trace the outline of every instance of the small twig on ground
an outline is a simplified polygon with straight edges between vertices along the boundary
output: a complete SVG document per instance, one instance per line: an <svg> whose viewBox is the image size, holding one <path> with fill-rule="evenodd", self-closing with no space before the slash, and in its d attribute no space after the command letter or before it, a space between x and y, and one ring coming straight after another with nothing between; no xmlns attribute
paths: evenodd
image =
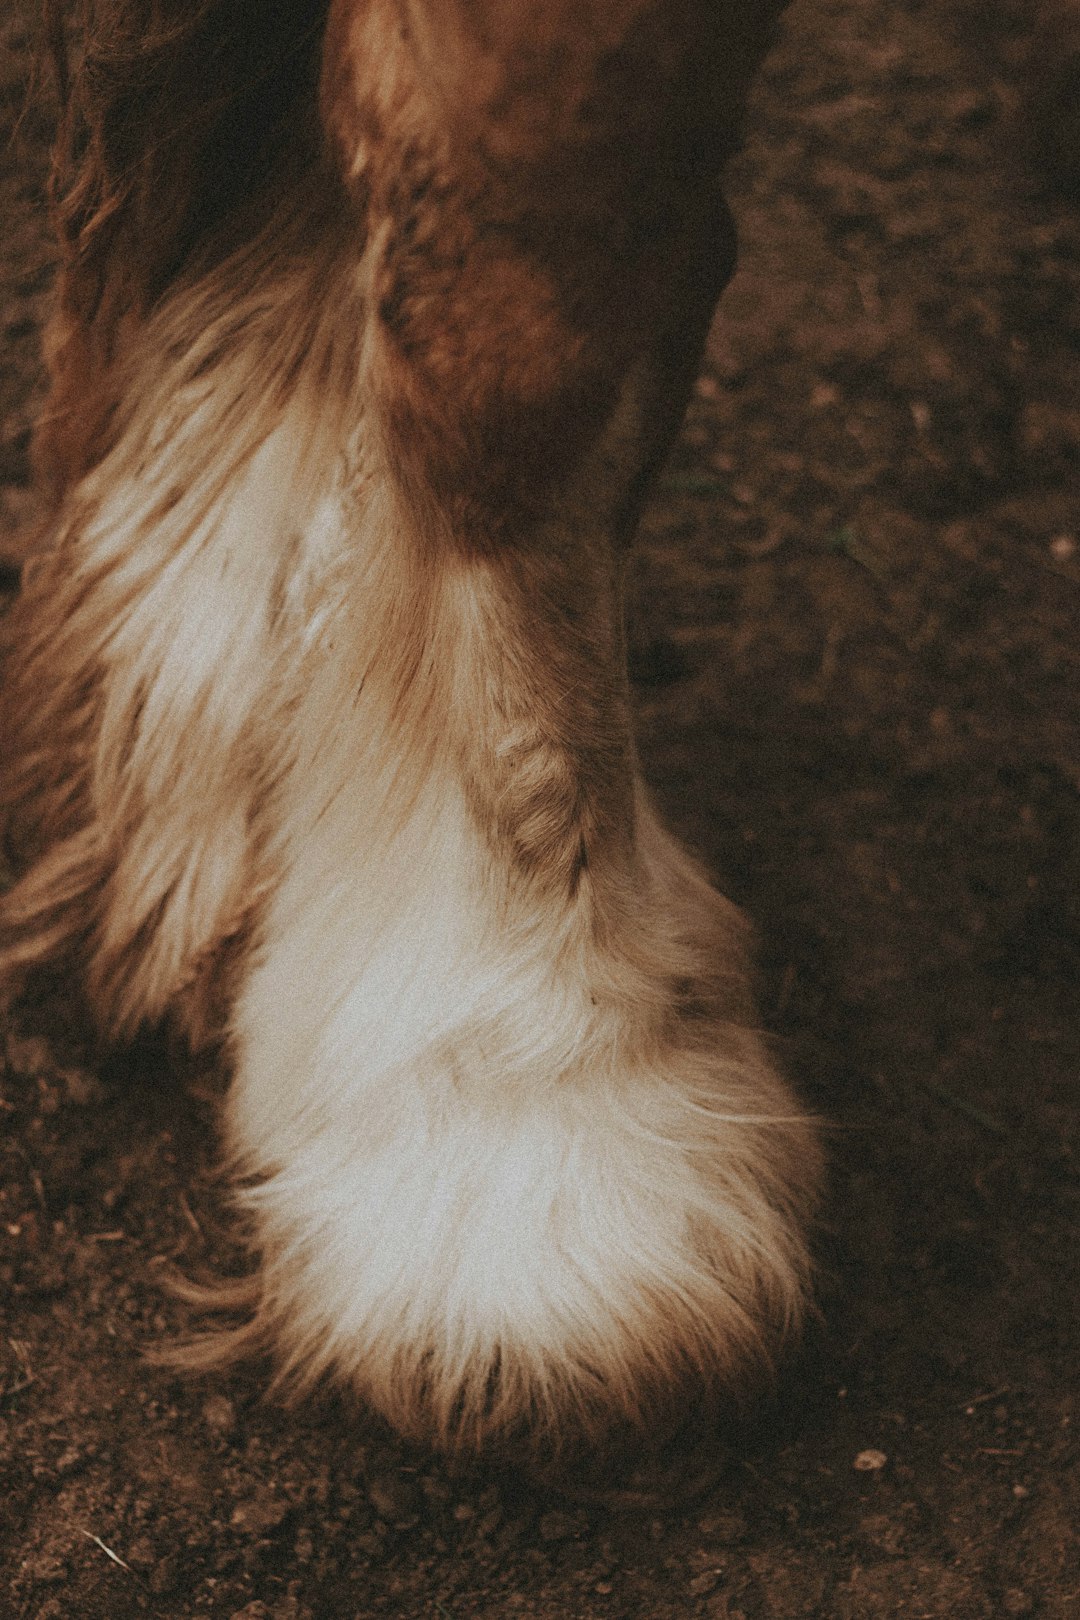
<svg viewBox="0 0 1080 1620"><path fill-rule="evenodd" d="M1005 1385L993 1390L984 1392L972 1397L961 1403L961 1410L970 1415L979 1406L1001 1398L1009 1393L1009 1386Z"/></svg>
<svg viewBox="0 0 1080 1620"><path fill-rule="evenodd" d="M109 1559L129 1573L134 1573L129 1565L116 1553L97 1535L79 1527L81 1533L103 1551Z"/></svg>

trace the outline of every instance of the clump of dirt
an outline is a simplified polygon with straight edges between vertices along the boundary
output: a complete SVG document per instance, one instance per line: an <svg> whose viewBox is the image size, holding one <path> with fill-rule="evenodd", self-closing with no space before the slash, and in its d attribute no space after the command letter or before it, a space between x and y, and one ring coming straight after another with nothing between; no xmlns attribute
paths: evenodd
<svg viewBox="0 0 1080 1620"><path fill-rule="evenodd" d="M1070 199L1076 123L1038 99L1039 61L1072 61L1076 6L1045 6L1037 30L1020 0L797 0L755 99L749 142L730 179L743 244L684 431L643 529L633 587L633 648L643 759L668 816L756 921L762 942L762 1013L788 1069L830 1124L833 1188L821 1236L822 1316L770 1399L737 1421L677 1436L625 1466L614 1486L532 1479L491 1464L455 1469L403 1445L362 1414L329 1400L288 1413L262 1399L259 1373L184 1383L141 1356L188 1321L160 1277L228 1261L228 1217L214 1175L214 1084L150 1045L107 1068L90 1060L54 1009L6 1031L0 1087L0 1585L17 1620L370 1617L781 1620L1028 1615L1065 1620L1080 1608L1076 1254L1080 924L1080 219ZM25 449L41 385L37 341L50 276L41 195L48 112L31 112L0 156L0 523L9 538L32 510ZM0 99L13 121L28 71L28 0L0 23Z"/></svg>

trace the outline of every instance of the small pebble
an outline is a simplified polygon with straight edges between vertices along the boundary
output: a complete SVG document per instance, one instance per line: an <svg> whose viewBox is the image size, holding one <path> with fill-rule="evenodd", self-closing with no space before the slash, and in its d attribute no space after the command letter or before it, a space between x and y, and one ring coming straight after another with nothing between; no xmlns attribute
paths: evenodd
<svg viewBox="0 0 1080 1620"><path fill-rule="evenodd" d="M1077 544L1076 539L1071 534L1061 533L1050 540L1049 545L1050 554L1055 560L1061 562L1070 560L1076 554Z"/></svg>
<svg viewBox="0 0 1080 1620"><path fill-rule="evenodd" d="M289 1510L288 1502L267 1492L250 1498L237 1504L231 1516L231 1525L245 1534L257 1537L266 1536L280 1525Z"/></svg>
<svg viewBox="0 0 1080 1620"><path fill-rule="evenodd" d="M236 1425L236 1412L234 1403L228 1396L218 1394L207 1398L202 1407L202 1417L208 1427L221 1433L229 1433Z"/></svg>
<svg viewBox="0 0 1080 1620"><path fill-rule="evenodd" d="M869 1449L861 1451L855 1458L853 1465L857 1471L876 1471L882 1469L888 1461L887 1456L884 1452L876 1449Z"/></svg>

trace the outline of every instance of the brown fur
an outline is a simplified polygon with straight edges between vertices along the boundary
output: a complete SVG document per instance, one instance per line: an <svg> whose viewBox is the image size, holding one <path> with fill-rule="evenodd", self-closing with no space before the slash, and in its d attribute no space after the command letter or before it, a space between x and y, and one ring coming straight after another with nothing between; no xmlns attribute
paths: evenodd
<svg viewBox="0 0 1080 1620"><path fill-rule="evenodd" d="M168 286L197 257L205 262L224 252L265 203L263 187L276 182L282 167L309 164L319 139L310 100L327 0L44 0L44 32L61 106L50 193L62 257L58 305L45 342L54 389L38 427L36 450L39 469L52 488L61 490L99 460L110 442L110 420L117 401L115 373L127 339Z"/></svg>
<svg viewBox="0 0 1080 1620"><path fill-rule="evenodd" d="M336 1371L398 1424L446 1444L639 1416L686 1377L726 1380L798 1317L806 1284L805 1224L818 1176L813 1131L771 1069L751 1022L740 921L659 827L637 778L620 606L623 558L652 474L674 432L734 242L717 172L736 141L743 93L779 8L690 0L333 0L325 23L316 1L200 0L84 0L81 66L55 45L63 111L55 196L64 256L38 459L58 498L50 547L32 567L10 629L6 796L24 876L0 909L0 964L13 979L33 962L68 958L110 1038L169 1017L195 1042L225 1033L237 1069L228 1110L228 1150L245 1178L256 1271L243 1293L252 1318L224 1347L272 1346L297 1384Z"/></svg>

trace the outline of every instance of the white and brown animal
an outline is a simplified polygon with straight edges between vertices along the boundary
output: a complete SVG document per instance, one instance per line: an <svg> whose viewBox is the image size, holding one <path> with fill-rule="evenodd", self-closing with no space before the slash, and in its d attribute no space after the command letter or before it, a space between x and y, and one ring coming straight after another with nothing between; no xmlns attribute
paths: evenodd
<svg viewBox="0 0 1080 1620"><path fill-rule="evenodd" d="M208 1355L271 1349L295 1386L335 1376L405 1431L443 1445L590 1432L650 1413L676 1389L730 1384L801 1316L809 1276L805 1232L820 1172L814 1129L766 1057L748 995L743 921L660 825L640 779L631 732L620 596L625 554L650 480L676 429L734 241L718 178L782 0L84 0L71 35L57 0L47 9L63 104L55 181L63 265L47 348L53 383L36 448L52 514L8 627L4 760L10 838L23 874L0 911L0 967L10 985L42 961L71 966L107 1039L167 1019L194 1044L220 1039L231 1069L226 1144L252 1244L251 1279L221 1297L246 1313Z"/></svg>

